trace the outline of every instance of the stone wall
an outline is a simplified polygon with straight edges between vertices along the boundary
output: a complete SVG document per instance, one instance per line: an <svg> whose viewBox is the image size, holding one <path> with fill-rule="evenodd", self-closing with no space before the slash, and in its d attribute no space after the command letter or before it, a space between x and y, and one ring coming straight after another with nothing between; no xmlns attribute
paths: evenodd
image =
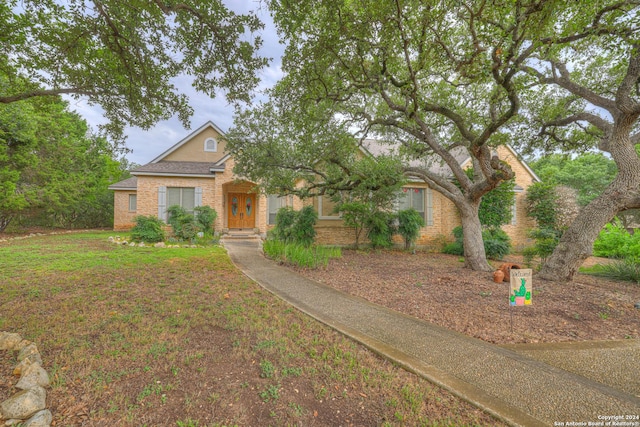
<svg viewBox="0 0 640 427"><path fill-rule="evenodd" d="M17 362L12 373L19 378L14 388L20 390L0 404L0 421L5 421L4 425L14 425L18 424L24 427L50 427L52 419L52 414L46 407L46 392L45 388L49 387L50 382L48 374L42 367L42 359L37 347L33 342L23 339L18 333L0 332L0 351L12 351L17 352Z"/></svg>

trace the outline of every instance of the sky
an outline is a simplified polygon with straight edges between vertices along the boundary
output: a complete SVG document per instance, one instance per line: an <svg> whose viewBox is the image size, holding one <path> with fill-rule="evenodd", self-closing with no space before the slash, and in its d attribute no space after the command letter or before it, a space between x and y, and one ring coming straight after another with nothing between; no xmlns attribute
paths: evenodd
<svg viewBox="0 0 640 427"><path fill-rule="evenodd" d="M131 151L125 156L129 161L142 165L146 164L209 120L216 124L225 133L233 124L233 107L227 103L223 93L212 99L206 95L196 92L191 86L190 81L187 77L176 80L176 86L184 93L188 95L194 112L191 118L191 129L185 129L180 121L175 117L169 120L159 122L153 127L147 130L134 127L130 127L125 130L126 140L126 147ZM274 25L267 10L260 9L259 0L223 0L227 7L238 13L245 13L250 10L255 10L258 18L265 23L265 28L259 33L263 40L263 45L260 51L261 55L272 59L267 67L260 72L261 82L257 91L271 87L283 75L280 67L284 46L280 44ZM98 125L106 123L100 107L90 106L84 100L77 101L69 98L70 107L75 110L96 130Z"/></svg>

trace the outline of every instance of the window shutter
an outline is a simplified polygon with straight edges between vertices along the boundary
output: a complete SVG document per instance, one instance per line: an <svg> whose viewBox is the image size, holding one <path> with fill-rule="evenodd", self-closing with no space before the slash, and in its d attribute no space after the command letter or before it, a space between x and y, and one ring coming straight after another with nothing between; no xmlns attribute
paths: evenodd
<svg viewBox="0 0 640 427"><path fill-rule="evenodd" d="M162 186L158 187L158 218L166 222L167 219L166 214L166 187Z"/></svg>
<svg viewBox="0 0 640 427"><path fill-rule="evenodd" d="M202 194L203 196L202 188L200 187L195 187L195 198L194 205L195 207L202 206Z"/></svg>
<svg viewBox="0 0 640 427"><path fill-rule="evenodd" d="M433 203L432 192L431 188L427 188L426 191L426 225L428 226L432 226L434 225L433 218Z"/></svg>

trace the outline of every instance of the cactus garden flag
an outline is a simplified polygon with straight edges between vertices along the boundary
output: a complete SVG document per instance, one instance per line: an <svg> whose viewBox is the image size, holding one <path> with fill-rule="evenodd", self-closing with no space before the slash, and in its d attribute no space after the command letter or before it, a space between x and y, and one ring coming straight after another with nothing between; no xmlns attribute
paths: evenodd
<svg viewBox="0 0 640 427"><path fill-rule="evenodd" d="M532 300L532 269L511 269L510 274L510 305L515 306L519 306L530 305Z"/></svg>

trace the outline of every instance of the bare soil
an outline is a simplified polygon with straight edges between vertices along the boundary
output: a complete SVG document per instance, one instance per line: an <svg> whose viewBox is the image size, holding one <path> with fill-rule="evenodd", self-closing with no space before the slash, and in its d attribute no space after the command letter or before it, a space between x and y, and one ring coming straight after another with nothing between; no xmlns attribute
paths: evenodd
<svg viewBox="0 0 640 427"><path fill-rule="evenodd" d="M533 276L533 296L531 306L513 307L509 305L509 283L494 283L492 273L467 270L456 256L420 252L413 254L402 251L369 252L345 250L341 259L333 259L326 270L297 270L304 276L375 303L485 341L497 344L627 339L640 337L640 311L633 306L640 301L640 288L637 284L608 280L579 273L572 283L546 281ZM589 264L608 261L600 259L588 259ZM511 262L522 261L512 257ZM497 268L502 262L493 262Z"/></svg>
<svg viewBox="0 0 640 427"><path fill-rule="evenodd" d="M69 234L0 242L4 270L0 267L0 327L36 342L53 385L47 391L47 406L53 414L52 427L149 427L277 426L307 426L504 425L482 411L358 345L288 306L241 274L221 251L195 249L199 256L181 249L174 254L169 249L116 247L104 238L85 238ZM16 354L0 351L0 401L18 392L12 372ZM23 257L47 266L41 269L33 262L25 268L20 267ZM0 240L17 236L0 234ZM82 262L87 268L71 268Z"/></svg>

